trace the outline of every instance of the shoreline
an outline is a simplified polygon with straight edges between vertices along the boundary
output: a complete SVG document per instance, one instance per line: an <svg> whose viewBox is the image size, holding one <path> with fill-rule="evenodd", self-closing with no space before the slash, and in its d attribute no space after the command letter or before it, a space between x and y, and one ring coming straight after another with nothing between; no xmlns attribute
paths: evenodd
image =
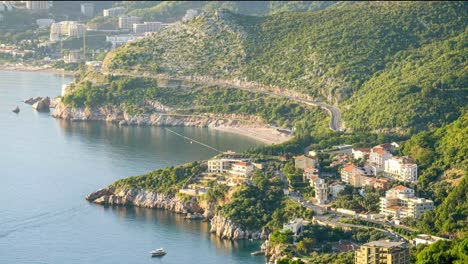
<svg viewBox="0 0 468 264"><path fill-rule="evenodd" d="M267 145L280 144L290 140L294 137L290 136L287 136L277 131L276 129L267 127L245 127L223 126L216 127L208 127L211 129L223 132L227 132L251 138L261 142Z"/></svg>
<svg viewBox="0 0 468 264"><path fill-rule="evenodd" d="M14 65L0 65L0 71L5 71L26 72L40 72L57 74L61 75L74 76L75 72L71 71L67 71L63 69L57 69L50 67L33 66L27 65L18 66Z"/></svg>

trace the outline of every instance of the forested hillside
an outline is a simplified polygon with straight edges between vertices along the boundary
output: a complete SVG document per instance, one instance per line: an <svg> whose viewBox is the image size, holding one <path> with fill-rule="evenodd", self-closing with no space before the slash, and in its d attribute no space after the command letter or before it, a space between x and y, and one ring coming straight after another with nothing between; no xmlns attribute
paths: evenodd
<svg viewBox="0 0 468 264"><path fill-rule="evenodd" d="M339 105L348 128L355 131L378 131L382 129L406 134L426 128L439 126L456 119L465 105L468 93L466 72L467 62L467 15L468 5L464 2L380 2L376 3L358 3L351 5L334 5L320 11L297 13L281 13L269 16L246 16L227 12L215 11L160 32L151 37L125 46L110 53L103 64L106 71L160 74L175 76L204 76L217 79L230 79L247 80L308 94L320 100Z"/></svg>

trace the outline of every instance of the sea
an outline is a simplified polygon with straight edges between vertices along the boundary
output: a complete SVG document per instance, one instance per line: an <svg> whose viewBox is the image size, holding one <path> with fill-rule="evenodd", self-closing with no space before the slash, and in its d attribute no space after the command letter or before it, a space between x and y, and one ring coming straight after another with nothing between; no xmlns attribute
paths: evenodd
<svg viewBox="0 0 468 264"><path fill-rule="evenodd" d="M261 241L232 241L222 240L209 233L209 223L200 221L184 220L183 216L163 210L128 207L106 207L89 203L85 199L85 195L106 186L119 179L144 173L161 168L210 158L218 152L159 127L121 127L103 122L74 122L52 118L49 113L40 113L21 101L27 98L39 96L60 96L62 85L72 81L72 77L42 72L26 72L0 71L0 264L15 263L53 264L72 263L97 263L101 264L132 263L264 263L264 256L251 256L250 253L259 249ZM239 135L202 128L180 128L170 128L184 136L221 150L242 151L255 146L261 146L260 142ZM162 246L168 254L161 258L152 258L149 252ZM15 106L19 106L20 111L17 115L11 111Z"/></svg>

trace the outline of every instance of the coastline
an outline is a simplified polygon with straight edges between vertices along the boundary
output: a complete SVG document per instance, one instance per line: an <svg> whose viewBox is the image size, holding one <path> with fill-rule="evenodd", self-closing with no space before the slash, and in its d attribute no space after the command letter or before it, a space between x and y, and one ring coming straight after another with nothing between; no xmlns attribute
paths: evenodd
<svg viewBox="0 0 468 264"><path fill-rule="evenodd" d="M63 75L74 76L75 72L71 71L67 71L63 69L57 69L50 67L33 66L27 65L19 65L21 66L15 65L0 65L0 70L3 71L7 71L28 72L41 72L57 74Z"/></svg>
<svg viewBox="0 0 468 264"><path fill-rule="evenodd" d="M276 144L280 144L288 141L294 137L290 136L287 136L277 131L276 129L267 127L257 127L235 126L219 126L217 127L209 127L212 129L224 132L232 133L251 138L261 142L268 145Z"/></svg>

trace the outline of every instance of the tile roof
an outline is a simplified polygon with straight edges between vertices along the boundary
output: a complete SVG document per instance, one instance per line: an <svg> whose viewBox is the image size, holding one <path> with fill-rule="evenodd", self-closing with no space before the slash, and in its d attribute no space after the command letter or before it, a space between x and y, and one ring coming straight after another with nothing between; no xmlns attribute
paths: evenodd
<svg viewBox="0 0 468 264"><path fill-rule="evenodd" d="M343 169L348 172L350 172L356 169L358 169L356 168L358 167L353 164L347 164Z"/></svg>

